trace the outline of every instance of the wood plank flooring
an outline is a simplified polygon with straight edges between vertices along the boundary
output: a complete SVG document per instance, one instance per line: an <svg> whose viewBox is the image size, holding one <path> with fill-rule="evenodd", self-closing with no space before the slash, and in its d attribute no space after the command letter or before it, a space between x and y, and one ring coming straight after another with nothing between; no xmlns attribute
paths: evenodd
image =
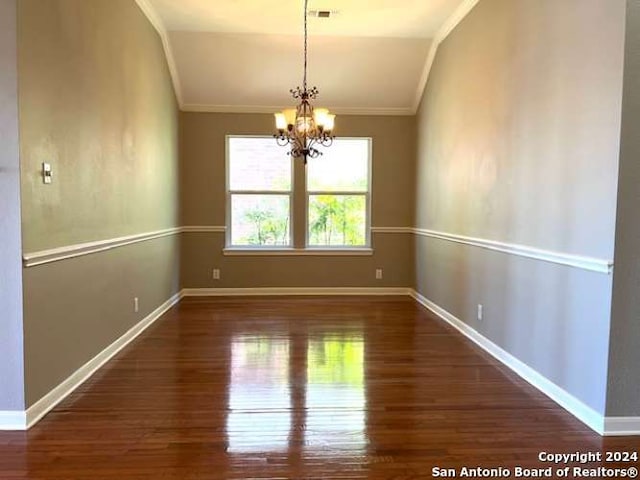
<svg viewBox="0 0 640 480"><path fill-rule="evenodd" d="M432 467L550 467L538 461L538 452L640 451L640 438L601 438L554 403L410 299L405 297L253 298L189 299L182 301L28 432L0 432L0 479L95 480L182 479L433 479Z"/></svg>

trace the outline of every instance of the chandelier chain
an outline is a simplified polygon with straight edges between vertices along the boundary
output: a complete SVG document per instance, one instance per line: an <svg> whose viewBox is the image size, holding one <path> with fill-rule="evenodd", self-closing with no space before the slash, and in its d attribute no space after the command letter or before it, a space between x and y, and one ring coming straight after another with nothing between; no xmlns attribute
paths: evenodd
<svg viewBox="0 0 640 480"><path fill-rule="evenodd" d="M274 136L278 145L282 146L291 145L288 154L296 158L303 158L305 165L308 158L316 158L324 154L318 147L330 147L334 140L333 131L335 115L330 114L329 110L325 108L315 110L311 101L316 99L319 92L316 86L308 90L308 0L304 0L304 62L303 85L290 90L292 97L300 101L296 109L290 109L276 114L276 124L278 131ZM295 112L295 119L290 116L291 111Z"/></svg>
<svg viewBox="0 0 640 480"><path fill-rule="evenodd" d="M307 89L307 69L308 59L307 61L308 55L308 35L307 16L308 0L304 0L304 73L303 88L306 93Z"/></svg>

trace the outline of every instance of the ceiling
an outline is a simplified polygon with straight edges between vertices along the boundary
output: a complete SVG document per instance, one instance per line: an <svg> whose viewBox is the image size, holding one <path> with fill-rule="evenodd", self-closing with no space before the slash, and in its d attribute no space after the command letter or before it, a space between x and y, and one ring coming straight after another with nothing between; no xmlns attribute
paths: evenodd
<svg viewBox="0 0 640 480"><path fill-rule="evenodd" d="M161 0L137 0L143 10L154 22L162 35L182 109L189 111L269 112L293 103L288 90L302 83L303 0ZM330 18L309 18L309 83L321 89L317 105L327 106L338 113L412 114L425 81L425 67L442 30L469 0L309 0L309 10L338 11Z"/></svg>
<svg viewBox="0 0 640 480"><path fill-rule="evenodd" d="M310 31L315 35L342 36L431 38L461 2L457 0L309 0L309 10L335 10L339 12L333 19L309 18ZM303 0L281 0L277 2L270 0L150 0L169 31L282 34L294 35L301 34L303 23Z"/></svg>

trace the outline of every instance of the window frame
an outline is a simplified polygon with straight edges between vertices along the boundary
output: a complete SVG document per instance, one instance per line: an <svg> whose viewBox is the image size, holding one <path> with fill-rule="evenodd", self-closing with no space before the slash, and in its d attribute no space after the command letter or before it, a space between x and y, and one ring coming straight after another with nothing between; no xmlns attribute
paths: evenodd
<svg viewBox="0 0 640 480"><path fill-rule="evenodd" d="M362 140L367 142L367 191L313 191L309 190L309 182L308 167L305 166L304 184L305 198L305 248L309 250L346 250L371 249L371 201L372 179L372 155L373 143L371 137L339 137L335 140ZM310 197L313 195L349 196L365 196L365 243L362 245L310 245L310 230L309 213Z"/></svg>
<svg viewBox="0 0 640 480"><path fill-rule="evenodd" d="M274 141L272 135L250 135L226 134L225 139L225 241L223 248L223 255L239 255L261 256L278 255L303 255L315 256L319 255L338 256L366 256L373 255L372 242L372 209L373 171L373 138L365 136L338 136L336 140L362 140L367 142L367 173L368 187L366 191L350 192L322 192L308 191L308 165L302 165L302 160L290 157L291 185L289 191L260 191L230 190L230 170L231 162L229 145L232 138L266 139ZM232 195L251 195L289 195L289 245L233 245L232 240L233 219L232 214ZM309 245L309 201L310 195L323 195L350 195L365 196L365 245ZM296 218L304 224L304 237L300 238L302 247L296 241ZM304 212L295 212L296 200L300 195L304 195ZM297 179L302 181L302 186L296 186L297 169L298 160L302 169L302 175ZM284 146L283 150L286 155Z"/></svg>
<svg viewBox="0 0 640 480"><path fill-rule="evenodd" d="M294 204L295 178L294 159L289 156L290 164L290 191L284 191L232 190L230 183L231 166L230 149L230 140L236 138L265 139L274 139L270 136L264 135L225 135L225 144L225 220L225 249L236 250L253 250L257 251L268 250L288 250L294 248ZM289 212L288 245L240 245L232 243L233 233L232 199L233 195L260 195L289 196Z"/></svg>

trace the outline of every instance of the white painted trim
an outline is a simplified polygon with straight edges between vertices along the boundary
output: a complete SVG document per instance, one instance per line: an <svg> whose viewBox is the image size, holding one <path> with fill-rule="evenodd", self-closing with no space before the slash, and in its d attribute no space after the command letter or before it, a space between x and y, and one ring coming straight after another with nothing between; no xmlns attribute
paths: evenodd
<svg viewBox="0 0 640 480"><path fill-rule="evenodd" d="M445 40L479 2L479 0L464 0L453 13L445 22L438 31L436 38L438 44Z"/></svg>
<svg viewBox="0 0 640 480"><path fill-rule="evenodd" d="M606 274L611 274L613 270L613 261L539 249L521 245L465 236L432 230L407 227L371 227L372 234L402 234L413 233L417 235L487 249L504 253ZM132 244L181 233L226 233L226 226L195 226L174 227L173 228L92 242L77 244L25 254L22 259L26 268L101 252ZM235 248L228 248L223 251L224 255L231 256L365 256L374 254L372 248L350 249L312 249L272 249L266 250Z"/></svg>
<svg viewBox="0 0 640 480"><path fill-rule="evenodd" d="M533 386L538 389L599 434L610 436L623 436L640 435L640 417L604 417L540 374L492 342L475 330L413 289L399 287L261 287L259 288L207 288L185 289L174 295L83 366L25 411L0 411L0 430L26 430L34 425L63 400L184 297L223 296L283 296L296 295L317 296L346 295L389 296L410 296L438 316Z"/></svg>
<svg viewBox="0 0 640 480"><path fill-rule="evenodd" d="M183 296L187 297L226 296L339 296L384 296L409 295L410 289L401 287L257 287L255 288L191 288L183 289Z"/></svg>
<svg viewBox="0 0 640 480"><path fill-rule="evenodd" d="M434 39L431 43L422 73L420 77L414 99L414 106L413 111L417 116L420 106L428 81L433 64L434 63L438 48L438 42Z"/></svg>
<svg viewBox="0 0 640 480"><path fill-rule="evenodd" d="M604 434L604 417L572 395L485 337L477 331L441 307L426 298L415 290L411 290L410 295L419 303L449 324L477 345L533 386L539 390L599 434Z"/></svg>
<svg viewBox="0 0 640 480"><path fill-rule="evenodd" d="M179 107L182 109L184 103L183 101L181 84L175 59L167 30L161 18L148 0L135 0L138 6L157 32L161 40L167 63L174 89L175 94Z"/></svg>
<svg viewBox="0 0 640 480"><path fill-rule="evenodd" d="M471 11L477 4L480 0L465 0L454 12L441 27L436 34L431 44L422 74L418 84L417 90L414 98L414 102L412 110L413 114L417 113L425 90L427 85L430 74L439 46L457 26Z"/></svg>
<svg viewBox="0 0 640 480"><path fill-rule="evenodd" d="M204 225L191 225L144 233L84 243L69 245L52 249L28 253L23 255L23 263L25 267L32 267L101 252L120 247L180 233L226 233L226 226ZM361 255L370 255L374 252L370 249L296 249L260 251L246 253L248 249L238 249L237 253L232 251L237 249L230 249L224 255L307 255L311 256L328 255L338 256ZM393 227L372 227L371 231L380 233L403 232L412 230L404 227L397 228Z"/></svg>
<svg viewBox="0 0 640 480"><path fill-rule="evenodd" d="M226 226L185 226L181 228L181 232L184 233L226 233Z"/></svg>
<svg viewBox="0 0 640 480"><path fill-rule="evenodd" d="M425 229L416 229L412 229L416 235L433 238L477 247L528 258L573 267L595 272L599 273L610 274L613 272L613 261L582 256L559 252L549 251L521 245L477 238Z"/></svg>
<svg viewBox="0 0 640 480"><path fill-rule="evenodd" d="M640 436L640 417L606 417L604 421L604 436Z"/></svg>
<svg viewBox="0 0 640 480"><path fill-rule="evenodd" d="M266 114L273 114L282 110L284 107L272 106L260 106L238 105L220 105L198 104L185 104L182 108L183 112L202 113L243 113Z"/></svg>
<svg viewBox="0 0 640 480"><path fill-rule="evenodd" d="M81 367L69 377L26 410L26 428L30 428L90 377L100 368L110 360L173 306L182 298L182 292L179 292L157 308L110 345Z"/></svg>
<svg viewBox="0 0 640 480"><path fill-rule="evenodd" d="M26 415L24 411L0 411L0 431L26 430Z"/></svg>
<svg viewBox="0 0 640 480"><path fill-rule="evenodd" d="M176 234L181 232L181 227L176 227L163 230L132 235L85 243L77 244L46 250L30 253L23 255L23 263L25 267L31 267L50 263L105 251L120 247Z"/></svg>
<svg viewBox="0 0 640 480"><path fill-rule="evenodd" d="M414 233L414 229L410 227L371 227L371 233L392 234L410 234Z"/></svg>
<svg viewBox="0 0 640 480"><path fill-rule="evenodd" d="M333 112L339 115L405 116L412 116L417 113L439 46L455 28L470 12L480 0L465 0L446 21L436 34L431 44L425 64L416 89L413 105L409 107L381 107L377 108L357 107L329 107ZM185 112L220 113L264 113L271 114L282 110L285 106L230 105L186 104L183 98L180 79L168 32L161 18L148 0L135 0L136 3L160 36L174 88L175 93L180 109Z"/></svg>
<svg viewBox="0 0 640 480"><path fill-rule="evenodd" d="M262 248L258 247L254 248L231 247L223 249L223 256L369 256L373 255L373 249L369 248L334 248L330 249L314 248Z"/></svg>
<svg viewBox="0 0 640 480"><path fill-rule="evenodd" d="M185 104L181 106L181 110L186 112L205 113L236 113L267 114L273 114L289 107L285 106L234 105L219 105L197 104ZM413 116L415 112L411 107L383 107L377 108L355 107L337 107L327 106L332 112L338 115L343 115L364 116L368 115L375 116Z"/></svg>

